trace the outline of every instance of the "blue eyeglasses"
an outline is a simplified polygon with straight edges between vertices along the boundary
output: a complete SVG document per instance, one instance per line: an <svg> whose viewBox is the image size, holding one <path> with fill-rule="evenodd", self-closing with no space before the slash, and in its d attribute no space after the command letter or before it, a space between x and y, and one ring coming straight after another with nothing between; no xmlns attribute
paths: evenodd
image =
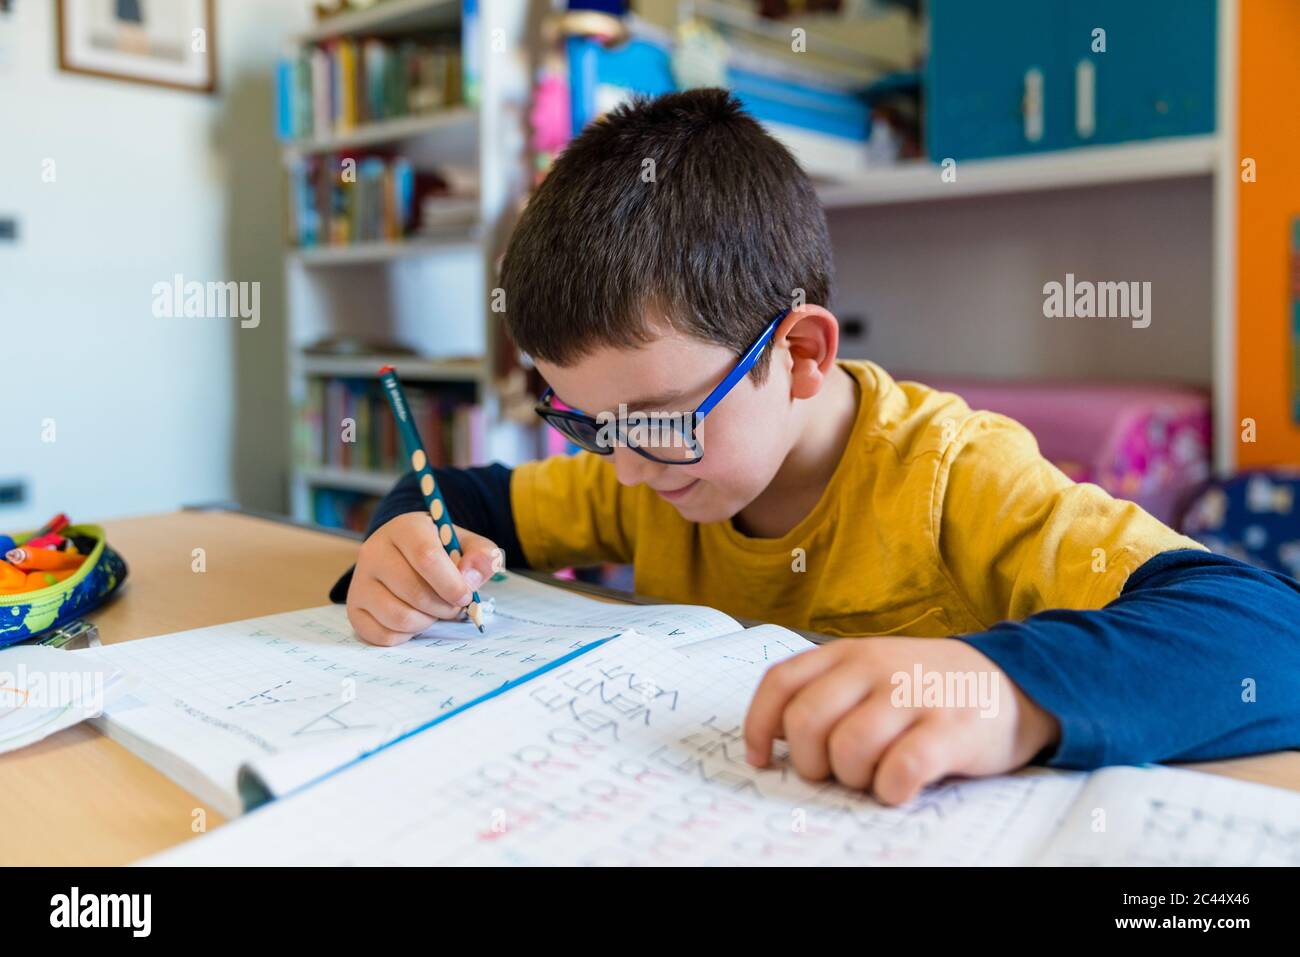
<svg viewBox="0 0 1300 957"><path fill-rule="evenodd" d="M703 449L696 431L702 420L751 370L773 337L780 323L790 313L788 309L776 315L731 371L692 412L678 415L648 415L636 412L621 420L608 412L595 419L576 409L556 407L554 390L548 387L535 408L538 415L568 439L583 449L601 455L610 455L618 444L624 445L651 461L672 465L695 464L703 458Z"/></svg>

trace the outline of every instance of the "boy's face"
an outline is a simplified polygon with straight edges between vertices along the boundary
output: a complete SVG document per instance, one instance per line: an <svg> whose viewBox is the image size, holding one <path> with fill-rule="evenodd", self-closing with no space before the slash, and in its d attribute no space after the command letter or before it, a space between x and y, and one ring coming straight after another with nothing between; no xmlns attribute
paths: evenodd
<svg viewBox="0 0 1300 957"><path fill-rule="evenodd" d="M696 464L674 465L656 463L619 444L611 457L620 483L629 486L645 484L675 507L686 520L699 523L728 520L756 499L774 478L791 446L792 409L788 364L782 360L783 349L775 343L769 347L767 375L760 386L748 374L709 413L695 431L703 449L703 459ZM541 360L535 364L560 401L593 417L619 414L621 403L629 417L638 412L649 415L685 415L695 409L737 364L736 354L721 346L668 329L650 342L633 348L602 347L564 368Z"/></svg>

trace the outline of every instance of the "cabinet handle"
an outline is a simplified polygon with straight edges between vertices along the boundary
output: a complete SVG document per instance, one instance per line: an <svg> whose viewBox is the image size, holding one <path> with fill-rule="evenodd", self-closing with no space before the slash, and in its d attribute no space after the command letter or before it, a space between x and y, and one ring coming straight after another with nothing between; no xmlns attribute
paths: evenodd
<svg viewBox="0 0 1300 957"><path fill-rule="evenodd" d="M1091 59L1085 58L1076 63L1076 96L1075 100L1076 132L1081 139L1092 138L1096 128L1095 77L1095 67Z"/></svg>
<svg viewBox="0 0 1300 957"><path fill-rule="evenodd" d="M1025 138L1028 142L1035 143L1042 139L1044 131L1044 80L1042 71L1037 68L1030 68L1024 75L1024 93L1022 101L1022 108Z"/></svg>

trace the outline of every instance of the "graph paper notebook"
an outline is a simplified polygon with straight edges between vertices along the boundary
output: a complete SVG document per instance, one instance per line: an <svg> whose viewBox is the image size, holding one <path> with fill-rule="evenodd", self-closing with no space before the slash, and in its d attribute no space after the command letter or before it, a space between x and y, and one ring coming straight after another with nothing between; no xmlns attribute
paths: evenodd
<svg viewBox="0 0 1300 957"><path fill-rule="evenodd" d="M741 726L761 656L780 652L781 632L767 628L675 646L632 632L599 645L443 724L427 727L304 789L145 863L176 865L298 864L800 865L927 864L1300 864L1300 794L1176 769L1113 768L1090 775L1037 769L1006 777L941 784L902 808L885 808L860 792L799 779L785 762L761 771L744 762ZM731 672L722 661L753 665Z"/></svg>
<svg viewBox="0 0 1300 957"><path fill-rule="evenodd" d="M507 573L480 590L496 604L490 627L483 636L468 622L439 623L421 637L391 649L367 645L354 635L342 606L328 606L112 645L96 651L102 658L139 681L133 692L113 702L95 722L101 729L225 815L236 816L249 804L288 792L433 719L453 715L514 682L524 681L576 650L634 628L667 645L694 642L738 631L741 625L720 611L690 606L636 606L600 602ZM806 641L785 631L787 645L809 647ZM752 667L737 659L735 668Z"/></svg>

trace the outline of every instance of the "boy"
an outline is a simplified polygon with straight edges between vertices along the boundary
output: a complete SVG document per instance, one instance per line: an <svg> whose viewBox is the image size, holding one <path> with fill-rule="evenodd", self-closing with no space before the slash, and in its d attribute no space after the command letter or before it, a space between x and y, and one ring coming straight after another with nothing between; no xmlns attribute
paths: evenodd
<svg viewBox="0 0 1300 957"><path fill-rule="evenodd" d="M460 611L488 574L498 544L510 566L550 568L606 561L634 563L637 590L665 601L709 604L731 613L863 641L835 641L771 668L755 694L744 728L750 762L767 764L775 737L786 740L795 769L808 779L834 778L898 804L945 775L1000 774L1037 759L1059 767L1216 758L1300 745L1300 590L1293 581L1215 555L1092 485L1076 485L1042 458L1024 427L914 383L897 383L871 362L837 362L837 322L828 310L833 264L825 221L813 188L792 157L721 90L694 90L620 108L572 142L532 199L511 239L502 272L508 328L549 385L538 412L587 451L519 466L440 471L438 478L453 514L466 525L459 568L445 555L410 475L383 501L353 573L335 587L358 634L374 644L395 644ZM994 708L898 694L898 675L978 676L1002 691Z"/></svg>

